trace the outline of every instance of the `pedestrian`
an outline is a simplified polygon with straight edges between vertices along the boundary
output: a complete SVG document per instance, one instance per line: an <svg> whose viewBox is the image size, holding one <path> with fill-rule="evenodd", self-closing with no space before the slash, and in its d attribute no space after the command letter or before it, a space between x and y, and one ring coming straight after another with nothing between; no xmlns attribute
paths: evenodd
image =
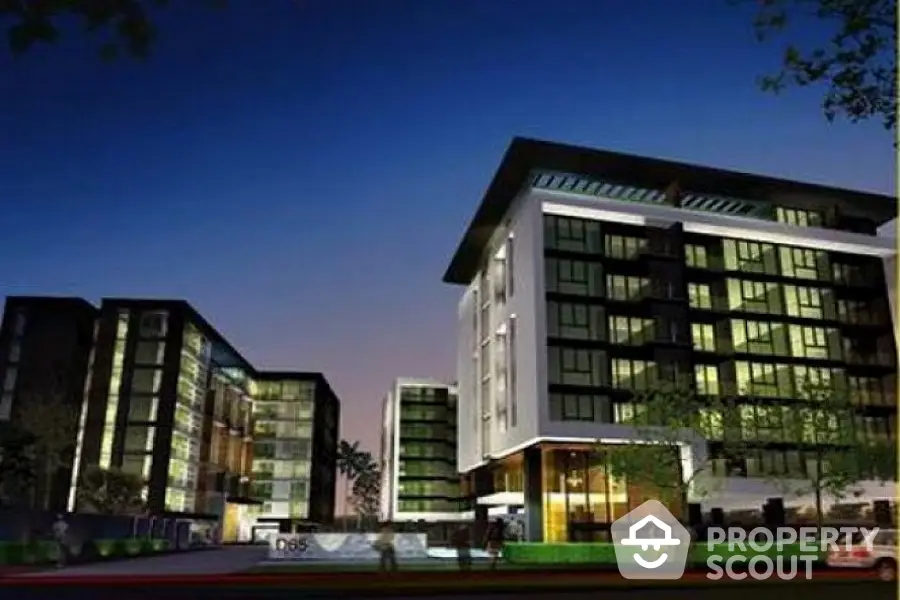
<svg viewBox="0 0 900 600"><path fill-rule="evenodd" d="M53 536L57 546L57 564L58 568L62 568L66 566L68 555L68 535L69 527L62 514L57 514L57 518L52 527Z"/></svg>
<svg viewBox="0 0 900 600"><path fill-rule="evenodd" d="M499 561L500 555L505 537L505 521L498 517L494 522L490 524L487 530L485 538L485 547L491 558L491 569L496 569Z"/></svg>
<svg viewBox="0 0 900 600"><path fill-rule="evenodd" d="M522 542L524 539L524 527L522 521L519 519L512 519L509 524L509 536L512 542Z"/></svg>
<svg viewBox="0 0 900 600"><path fill-rule="evenodd" d="M398 567L396 557L396 551L394 545L394 533L389 523L385 523L381 528L375 546L379 553L380 557L379 569L382 571L396 571Z"/></svg>
<svg viewBox="0 0 900 600"><path fill-rule="evenodd" d="M471 542L469 531L466 526L461 526L454 534L452 542L457 554L458 564L460 571L469 571L472 565Z"/></svg>

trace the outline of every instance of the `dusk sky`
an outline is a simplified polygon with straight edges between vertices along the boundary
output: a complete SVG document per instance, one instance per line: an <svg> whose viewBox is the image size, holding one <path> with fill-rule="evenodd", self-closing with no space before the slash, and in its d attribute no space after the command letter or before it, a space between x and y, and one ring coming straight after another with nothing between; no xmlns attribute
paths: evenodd
<svg viewBox="0 0 900 600"><path fill-rule="evenodd" d="M512 136L521 135L887 193L895 192L894 150L881 124L826 123L820 111L821 90L793 90L779 97L759 92L755 80L778 65L780 46L758 44L752 33L752 7L734 7L726 0L557 1L507 0L233 0L228 10L204 10L178 2L160 18L161 36L153 56L145 61L103 62L95 56L97 42L77 33L14 61L0 49L0 294L157 297L186 298L258 367L323 371L342 400L342 434L377 452L382 398L396 376L454 378L456 302L461 290L441 282L442 274Z"/></svg>

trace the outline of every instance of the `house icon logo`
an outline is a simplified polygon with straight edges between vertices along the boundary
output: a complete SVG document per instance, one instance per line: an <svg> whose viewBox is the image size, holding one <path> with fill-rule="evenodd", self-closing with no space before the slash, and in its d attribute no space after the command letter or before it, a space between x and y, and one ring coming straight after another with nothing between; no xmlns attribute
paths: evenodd
<svg viewBox="0 0 900 600"><path fill-rule="evenodd" d="M649 500L614 522L611 527L618 569L625 579L679 579L685 571L691 538L687 529L659 501Z"/></svg>

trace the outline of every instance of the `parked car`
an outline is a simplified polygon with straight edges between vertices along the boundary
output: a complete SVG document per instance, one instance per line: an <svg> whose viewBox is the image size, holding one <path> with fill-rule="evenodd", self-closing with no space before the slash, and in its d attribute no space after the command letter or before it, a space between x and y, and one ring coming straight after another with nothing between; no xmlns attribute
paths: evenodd
<svg viewBox="0 0 900 600"><path fill-rule="evenodd" d="M881 580L888 581L895 581L897 577L897 567L898 543L897 530L891 529L883 529L878 532L873 541L871 549L866 546L860 533L854 534L850 541L849 548L845 541L840 542L826 555L826 563L829 567L846 568L874 569Z"/></svg>

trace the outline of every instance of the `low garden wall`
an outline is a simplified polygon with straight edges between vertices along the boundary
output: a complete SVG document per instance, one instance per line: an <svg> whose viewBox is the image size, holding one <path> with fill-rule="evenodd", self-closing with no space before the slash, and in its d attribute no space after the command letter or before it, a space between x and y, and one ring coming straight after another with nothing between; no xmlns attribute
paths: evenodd
<svg viewBox="0 0 900 600"><path fill-rule="evenodd" d="M503 554L505 561L515 564L592 564L616 566L615 547L613 543L588 542L584 543L529 543L508 543L504 545ZM774 546L763 552L755 551L745 545L746 551L737 546L730 550L728 543L714 545L710 548L704 543L696 543L691 545L688 563L694 566L706 566L708 558L715 554L726 560L735 554L748 559L757 555L789 557L810 556L811 553L802 548L800 544L785 544L779 549ZM813 553L821 560L821 553Z"/></svg>

